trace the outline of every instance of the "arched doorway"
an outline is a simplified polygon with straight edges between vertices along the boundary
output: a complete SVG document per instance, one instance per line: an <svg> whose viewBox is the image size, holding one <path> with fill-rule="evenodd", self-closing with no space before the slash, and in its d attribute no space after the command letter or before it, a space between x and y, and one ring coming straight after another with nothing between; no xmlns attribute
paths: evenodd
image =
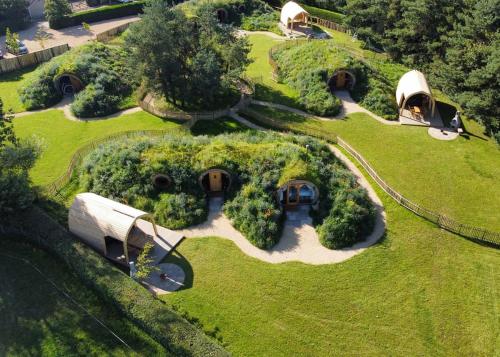
<svg viewBox="0 0 500 357"><path fill-rule="evenodd" d="M291 208L302 205L309 205L313 206L317 203L319 196L319 192L315 185L310 182L301 180L292 180L287 183L281 187L278 191L279 202L283 207L287 208Z"/></svg>
<svg viewBox="0 0 500 357"><path fill-rule="evenodd" d="M350 72L344 69L335 71L331 78L329 79L328 84L331 90L331 91L340 90L352 90L355 84L356 80L355 75Z"/></svg>
<svg viewBox="0 0 500 357"><path fill-rule="evenodd" d="M205 192L214 194L226 192L229 187L231 183L231 178L228 172L220 169L212 169L207 171L200 175L199 180L200 185Z"/></svg>
<svg viewBox="0 0 500 357"><path fill-rule="evenodd" d="M83 84L79 78L73 74L65 73L55 78L54 83L57 90L64 95L70 95L74 94L78 92L84 88Z"/></svg>
<svg viewBox="0 0 500 357"><path fill-rule="evenodd" d="M219 22L222 23L223 23L227 22L228 18L228 14L226 10L222 8L220 8L216 10L216 14Z"/></svg>

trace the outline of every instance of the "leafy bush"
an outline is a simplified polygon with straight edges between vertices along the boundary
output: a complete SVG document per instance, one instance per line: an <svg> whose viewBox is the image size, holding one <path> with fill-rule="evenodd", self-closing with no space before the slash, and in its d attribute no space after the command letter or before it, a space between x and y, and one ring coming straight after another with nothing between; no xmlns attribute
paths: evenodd
<svg viewBox="0 0 500 357"><path fill-rule="evenodd" d="M365 191L361 189L353 189L345 188L336 192L332 204L333 208L323 222L317 229L321 243L331 249L339 249L350 246L362 240L372 231L375 221L375 212L369 200Z"/></svg>
<svg viewBox="0 0 500 357"><path fill-rule="evenodd" d="M244 30L251 31L269 31L281 35L282 33L278 26L279 18L279 12L270 10L272 11L266 12L257 12L249 16L244 16L241 23L240 27Z"/></svg>
<svg viewBox="0 0 500 357"><path fill-rule="evenodd" d="M264 249L268 249L275 245L279 240L281 231L282 221L281 212L277 206L277 203L273 196L267 192L260 186L254 183L251 183L244 186L232 201L227 202L224 206L224 212L232 221L235 227L243 233L250 242L259 248Z"/></svg>
<svg viewBox="0 0 500 357"><path fill-rule="evenodd" d="M158 224L171 229L179 229L202 223L207 217L206 199L196 197L185 193L180 193L178 194L161 194L159 200L155 206L155 218Z"/></svg>
<svg viewBox="0 0 500 357"><path fill-rule="evenodd" d="M116 83L120 82L115 73L101 73L96 79L95 83L89 85L83 90L75 96L75 99L71 106L73 113L78 117L97 117L111 114L117 111L122 98L122 97L113 90Z"/></svg>

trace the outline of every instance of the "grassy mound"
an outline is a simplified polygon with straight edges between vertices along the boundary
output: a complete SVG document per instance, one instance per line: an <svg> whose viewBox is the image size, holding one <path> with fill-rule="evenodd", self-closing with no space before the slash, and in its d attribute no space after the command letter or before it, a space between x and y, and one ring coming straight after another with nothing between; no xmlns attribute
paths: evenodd
<svg viewBox="0 0 500 357"><path fill-rule="evenodd" d="M133 77L125 63L127 56L126 51L119 47L109 46L96 42L73 49L62 55L54 58L41 66L29 75L19 90L21 101L28 110L47 108L55 104L61 100L63 95L58 85L58 79L61 75L68 74L73 75L79 79L84 88L76 96L71 108L75 115L81 117L95 117L107 115L117 111L120 107L121 102L131 93L134 86Z"/></svg>
<svg viewBox="0 0 500 357"><path fill-rule="evenodd" d="M341 248L362 240L371 231L374 221L374 211L365 191L358 186L352 174L342 166L325 145L311 138L263 133L227 134L214 137L168 136L158 139L138 139L104 145L87 156L83 163L80 178L81 189L102 195L154 213L159 222L169 228L182 228L198 223L206 218L207 210L205 194L198 181L201 174L212 168L223 169L231 175L231 184L226 196L225 212L237 228L257 247L267 249L276 244L280 236L283 214L275 193L278 188L291 180L307 180L318 188L321 202L314 216L323 244L330 248ZM167 185L158 187L154 179L159 175L165 175L169 181Z"/></svg>
<svg viewBox="0 0 500 357"><path fill-rule="evenodd" d="M334 75L337 70L346 70L355 75L355 84L351 91L353 97L365 107L386 119L397 119L397 109L394 97L395 85L394 80L379 69L353 58L350 53L342 49L331 40L311 41L280 47L273 51L273 57L279 65L279 80L289 85L300 93L299 101L307 111L320 115L336 115L340 109L340 101L330 93L328 86L328 80Z"/></svg>

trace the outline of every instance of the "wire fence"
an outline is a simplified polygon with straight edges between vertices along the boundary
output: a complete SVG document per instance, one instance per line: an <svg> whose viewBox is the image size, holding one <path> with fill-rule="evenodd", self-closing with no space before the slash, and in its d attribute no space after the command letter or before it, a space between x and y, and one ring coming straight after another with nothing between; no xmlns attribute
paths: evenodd
<svg viewBox="0 0 500 357"><path fill-rule="evenodd" d="M405 197L385 182L370 164L366 160L366 159L353 148L344 140L337 135L325 133L318 129L306 128L300 129L292 128L280 121L269 117L249 108L245 108L242 112L265 127L293 133L310 135L338 145L345 150L356 159L378 185L392 198L402 206L419 216L435 224L441 228L454 233L468 238L495 245L500 247L500 232L494 232L480 227L464 224L445 215L421 206L413 202Z"/></svg>

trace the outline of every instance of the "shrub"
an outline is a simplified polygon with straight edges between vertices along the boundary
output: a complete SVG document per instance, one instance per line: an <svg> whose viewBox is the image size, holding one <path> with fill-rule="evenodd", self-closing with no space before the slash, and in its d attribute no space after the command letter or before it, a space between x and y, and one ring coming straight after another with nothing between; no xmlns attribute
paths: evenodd
<svg viewBox="0 0 500 357"><path fill-rule="evenodd" d="M196 197L185 193L180 193L178 194L162 194L155 206L155 219L159 225L172 229L182 229L205 221L207 217L207 205L205 199Z"/></svg>
<svg viewBox="0 0 500 357"><path fill-rule="evenodd" d="M75 96L75 99L71 106L73 113L78 117L97 117L111 114L117 111L122 98L114 91L115 84L120 82L120 80L115 73L101 73L96 79L95 83L87 86L87 87Z"/></svg>
<svg viewBox="0 0 500 357"><path fill-rule="evenodd" d="M259 248L264 249L269 249L277 243L281 232L282 224L281 213L277 206L276 200L260 186L254 183L251 183L244 186L232 201L227 202L224 206L224 212L232 221L235 227L243 233L250 242Z"/></svg>
<svg viewBox="0 0 500 357"><path fill-rule="evenodd" d="M54 29L60 29L65 27L76 26L80 25L84 22L89 23L107 20L122 17L136 15L142 13L142 11L145 1L134 1L136 2L99 7L100 8L75 13L50 23L50 27Z"/></svg>
<svg viewBox="0 0 500 357"><path fill-rule="evenodd" d="M20 98L27 110L35 110L49 107L59 102L62 98L62 94L58 92L54 84L54 78L58 71L60 64L65 57L65 55L63 55L58 58L55 58L49 62L42 65L30 75L20 88L19 91Z"/></svg>
<svg viewBox="0 0 500 357"><path fill-rule="evenodd" d="M353 189L349 187L344 187L336 192L332 202L332 208L328 215L317 229L321 243L331 249L339 249L350 246L364 239L372 231L375 221L375 211L365 191L361 189Z"/></svg>
<svg viewBox="0 0 500 357"><path fill-rule="evenodd" d="M281 35L282 33L278 26L279 18L279 13L271 10L270 12L258 12L253 14L249 16L244 16L240 27L244 30L251 31L269 31Z"/></svg>

